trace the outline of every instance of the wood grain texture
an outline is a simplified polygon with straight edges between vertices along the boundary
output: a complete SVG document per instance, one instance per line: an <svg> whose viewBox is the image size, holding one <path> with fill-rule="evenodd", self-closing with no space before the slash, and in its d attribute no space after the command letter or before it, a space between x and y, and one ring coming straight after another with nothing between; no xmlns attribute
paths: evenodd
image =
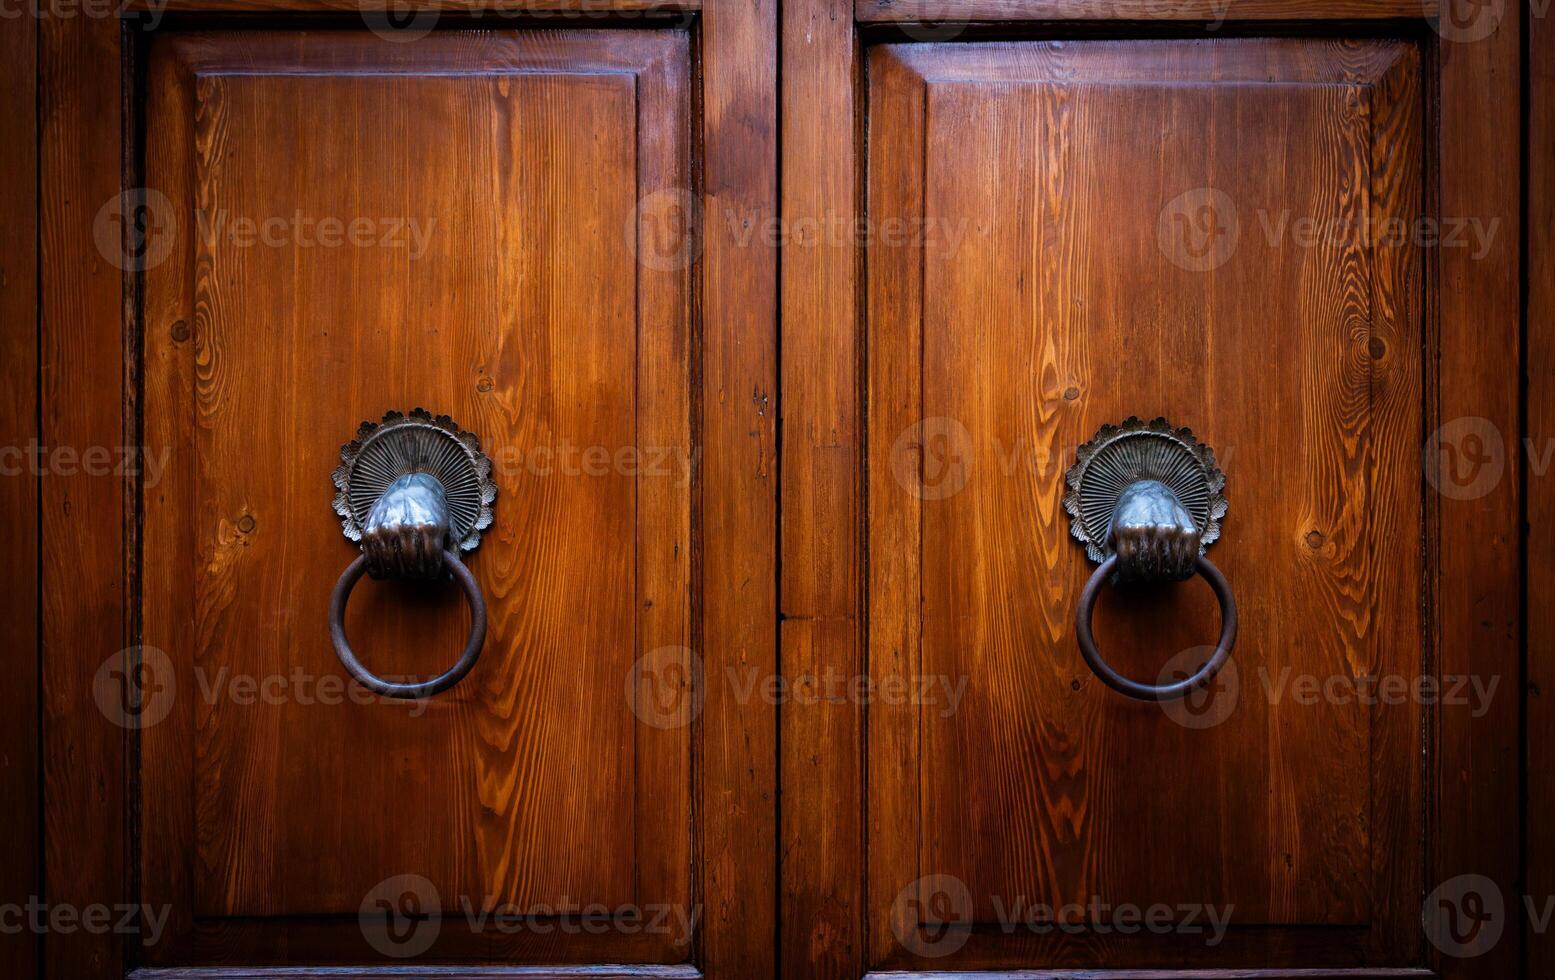
<svg viewBox="0 0 1555 980"><path fill-rule="evenodd" d="M1555 839L1544 816L1555 811L1555 604L1547 600L1555 594L1555 471L1549 467L1555 442L1555 20L1534 15L1530 4L1526 23L1528 55L1525 230L1527 245L1526 435L1528 455L1525 474L1527 527L1525 543L1526 730L1524 756L1528 792L1523 817L1526 830L1525 891L1532 896L1555 895ZM1526 976L1555 976L1555 931L1527 931Z"/></svg>
<svg viewBox="0 0 1555 980"><path fill-rule="evenodd" d="M0 904L22 906L40 891L39 762L39 496L40 478L27 454L38 437L37 125L36 118L38 20L28 16L0 21L0 88L8 94L0 108L0 169L7 177L0 185L0 219L7 231L0 248L0 380L0 446L5 447L0 473L0 538L6 542L0 562L0 581L5 582L3 615L11 639L6 681L0 699L0 792L7 802L0 820L0 836L10 843L8 858L0 864ZM0 933L0 972L16 978L35 974L40 937L29 930Z"/></svg>
<svg viewBox="0 0 1555 980"><path fill-rule="evenodd" d="M115 448L126 444L123 254L113 246L114 206L121 189L121 69L118 22L73 12L43 16L38 25L40 396L40 444L83 452L94 447ZM95 708L94 683L100 668L126 647L124 533L127 478L59 467L46 474L41 487L42 702L43 896L54 905L112 904L126 900L126 731ZM124 936L111 934L66 934L55 931L43 937L43 960L51 977L117 976L125 963ZM107 227L102 251L93 237L102 213ZM127 244L135 230L124 228Z"/></svg>
<svg viewBox="0 0 1555 980"><path fill-rule="evenodd" d="M413 967L257 968L150 968L131 971L127 980L282 980L286 978L324 978L328 980L395 980L400 977L418 980L700 980L702 974L693 967L639 964L566 967L477 967L417 966Z"/></svg>
<svg viewBox="0 0 1555 980"><path fill-rule="evenodd" d="M171 448L168 477L146 497L146 639L169 654L181 688L198 694L145 736L146 890L176 906L175 936L154 959L327 964L370 957L353 918L369 888L399 873L425 876L453 922L435 949L453 959L676 962L689 954L687 934L488 933L465 926L465 903L541 908L691 905L691 729L637 723L625 692L638 657L691 643L691 307L687 269L635 261L655 230L638 202L683 194L689 184L688 43L683 32L607 32L447 36L399 47L358 35L183 35L152 51L148 175L184 219L174 255L147 274L147 414L152 444ZM488 597L490 633L477 670L457 689L425 705L327 703L284 680L339 675L323 629L324 596L351 553L325 503L339 445L361 420L419 404L447 412L481 437L499 487L498 518L470 562ZM451 596L369 583L347 614L348 631L374 668L387 674L434 672L462 645L465 615ZM356 244L325 243L322 222L369 220L376 231ZM256 702L228 693L245 676L280 682L281 697ZM310 220L260 240L240 225L296 215ZM347 913L352 922L294 921Z"/></svg>
<svg viewBox="0 0 1555 980"><path fill-rule="evenodd" d="M1229 21L1304 21L1327 20L1413 19L1436 17L1438 10L1437 0L1193 0L1165 3L1155 0L931 0L855 0L855 15L859 22L967 21L988 22L1085 20L1190 21L1206 22L1214 27Z"/></svg>
<svg viewBox="0 0 1555 980"><path fill-rule="evenodd" d="M1511 380L1521 378L1520 255L1521 24L1516 3L1488 9L1464 0L1453 0L1453 23L1473 27L1475 39L1444 38L1439 46L1438 212L1445 217L1476 220L1497 230L1488 249L1442 248L1437 253L1438 398L1435 423L1440 425L1442 451L1431 464L1436 487L1454 486L1450 454L1475 448L1464 436L1499 439L1504 451L1485 484L1470 483L1435 495L1439 571L1437 673L1500 679L1504 691L1520 681L1522 581L1519 544L1521 442L1519 385ZM1428 890L1465 873L1489 877L1504 897L1509 918L1500 941L1481 955L1462 959L1434 953L1431 963L1445 978L1507 976L1519 969L1522 936L1510 917L1520 917L1522 855L1518 828L1521 698L1498 697L1485 712L1444 711L1431 734L1433 848L1426 868Z"/></svg>
<svg viewBox="0 0 1555 980"><path fill-rule="evenodd" d="M706 450L702 467L700 572L703 591L701 648L708 682L701 717L697 806L701 815L697 862L704 919L699 963L710 980L747 980L776 973L777 900L778 712L765 698L741 699L729 676L777 676L777 547L779 372L777 357L778 251L761 232L778 214L778 4L773 0L712 4L702 15L700 132L703 157L702 184L701 322L703 331L701 429Z"/></svg>
<svg viewBox="0 0 1555 980"><path fill-rule="evenodd" d="M1423 262L1419 248L1388 247L1374 250L1369 287L1370 319L1368 401L1374 420L1366 457L1370 533L1385 541L1416 537L1429 522L1429 506L1421 501L1419 482L1408 478L1420 470L1419 447L1392 427L1417 423L1428 401L1424 367L1415 351L1429 335L1425 319ZM1424 146L1420 60L1412 52L1385 72L1369 90L1365 109L1370 129L1367 189L1371 227L1382 227L1391 216L1425 214L1425 162L1421 154L1401 153L1398 148ZM1410 703L1371 713L1370 821L1374 838L1385 841L1418 838L1426 776L1423 765L1391 765L1394 759L1414 760L1419 750L1426 706ZM1373 847L1370 858L1372 916L1377 924L1369 954L1374 960L1417 950L1420 938L1416 898L1422 890L1421 866L1413 850ZM1366 612L1376 637L1416 640L1411 669L1424 675L1430 654L1428 618L1413 612L1400 618L1398 605L1378 600L1392 593L1419 600L1429 595L1433 556L1427 551L1423 561L1403 563L1372 558L1368 571L1374 577ZM1385 665L1374 661L1368 668L1378 674Z"/></svg>
<svg viewBox="0 0 1555 980"><path fill-rule="evenodd" d="M1236 922L1261 924L1212 951L1186 937L976 931L954 957L921 964L985 969L1035 962L1086 967L1247 962L1278 967L1398 966L1417 955L1421 792L1418 705L1367 708L1355 698L1301 703L1282 690L1289 678L1417 677L1422 667L1419 434L1422 429L1420 275L1412 240L1390 244L1362 230L1420 214L1419 57L1401 42L1243 41L885 46L871 54L869 211L872 223L917 222L924 244L872 246L869 259L870 673L879 685L894 677L967 687L960 705L881 702L869 711L871 965L920 964L898 941L921 875L950 874L964 882L982 924L1013 903L1232 904ZM1220 451L1233 508L1214 558L1233 583L1241 609L1240 700L1221 724L1200 730L1107 692L1085 671L1072 640L1073 595L1090 571L1059 502L1072 451L1101 425L1135 414L1189 425ZM1216 615L1207 588L1189 585L1128 603L1108 594L1097 617L1099 642L1125 674L1152 678L1169 655L1208 642ZM1168 222L1175 198L1197 187L1219 192L1217 220L1241 231L1221 260L1204 265ZM1294 237L1292 220L1330 231L1314 240Z"/></svg>
<svg viewBox="0 0 1555 980"><path fill-rule="evenodd" d="M863 782L863 707L845 684L863 672L860 624L862 519L859 319L861 240L855 221L861 210L857 91L862 66L849 0L792 0L783 5L783 142L783 180L782 347L782 665L794 696L782 706L781 973L795 980L857 980L865 966L862 928L864 840L859 790Z"/></svg>
<svg viewBox="0 0 1555 980"><path fill-rule="evenodd" d="M1016 970L992 972L956 972L952 973L879 971L866 974L865 980L985 980L1303 980L1307 978L1353 978L1359 980L1390 978L1429 978L1437 976L1430 970L1410 968L1386 969L1347 968L1325 969L1256 969L1170 970Z"/></svg>
<svg viewBox="0 0 1555 980"><path fill-rule="evenodd" d="M615 12L638 13L671 13L695 11L701 9L701 0L416 0L415 11L433 11L474 15L530 12L599 15ZM365 12L390 11L408 12L408 8L399 6L389 0L221 0L126 0L126 10L138 12L175 13L315 13L361 15Z"/></svg>
<svg viewBox="0 0 1555 980"><path fill-rule="evenodd" d="M922 278L912 250L875 245L867 250L866 389L866 486L868 515L867 662L870 676L918 677L921 625L920 502L916 494L892 492L896 477L891 457L904 433L912 433L922 414L917 392L921 370ZM907 885L900 872L917 864L917 810L920 786L918 725L909 712L878 712L872 709L867 717L866 854L866 955L871 966L898 943L896 936L907 922L898 912L896 924L882 914ZM896 58L872 52L869 64L867 212L872 222L889 215L923 215L923 122L926 99L924 80ZM895 339L889 324L900 325L907 335ZM909 446L923 442L920 433L908 437Z"/></svg>

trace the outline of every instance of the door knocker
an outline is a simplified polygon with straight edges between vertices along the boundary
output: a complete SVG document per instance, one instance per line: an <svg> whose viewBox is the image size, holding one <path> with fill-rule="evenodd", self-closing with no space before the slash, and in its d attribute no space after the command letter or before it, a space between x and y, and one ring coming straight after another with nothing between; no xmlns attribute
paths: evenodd
<svg viewBox="0 0 1555 980"><path fill-rule="evenodd" d="M478 439L444 415L436 416L419 407L407 415L391 410L380 423L362 422L354 440L341 447L341 466L334 471L335 505L346 538L361 545L361 552L343 572L333 591L329 611L329 633L338 658L352 676L371 691L393 698L414 699L439 694L463 679L478 659L486 633L486 607L480 585L458 556L477 547L481 532L490 526L496 492L489 460L481 451ZM447 572L462 586L471 608L471 630L466 646L454 665L433 679L418 683L389 681L375 675L358 660L345 636L344 613L351 591L365 572L378 579L436 580Z"/></svg>
<svg viewBox="0 0 1555 980"><path fill-rule="evenodd" d="M1133 416L1118 426L1104 425L1092 440L1079 448L1076 463L1068 472L1064 506L1072 518L1072 534L1085 546L1089 559L1100 564L1082 590L1076 617L1076 639L1088 667L1111 688L1138 700L1165 701L1180 698L1209 682L1229 658L1238 630L1237 609L1229 583L1204 552L1218 537L1228 504L1223 494L1225 479L1209 446L1199 443L1188 428L1174 428L1162 417L1147 423ZM1149 685L1122 676L1100 656L1091 628L1094 606L1103 582L1162 582L1186 580L1196 573L1203 576L1215 592L1221 608L1221 636L1210 659L1190 677L1170 684Z"/></svg>

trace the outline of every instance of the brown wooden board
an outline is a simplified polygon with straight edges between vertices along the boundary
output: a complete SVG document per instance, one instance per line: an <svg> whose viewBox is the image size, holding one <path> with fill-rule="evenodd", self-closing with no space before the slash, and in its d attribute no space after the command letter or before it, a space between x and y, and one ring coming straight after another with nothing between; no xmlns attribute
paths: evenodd
<svg viewBox="0 0 1555 980"><path fill-rule="evenodd" d="M893 22L906 23L1055 21L1166 21L1201 22L1216 29L1229 21L1286 21L1312 24L1330 20L1416 19L1438 16L1438 0L1189 0L1166 2L1162 0L856 0L856 19L862 23Z"/></svg>
<svg viewBox="0 0 1555 980"><path fill-rule="evenodd" d="M863 783L862 727L865 711L853 683L863 673L860 606L862 574L861 400L859 388L862 245L868 234L856 221L861 212L856 99L861 63L849 0L790 0L784 4L783 147L783 458L782 665L789 693L782 706L782 834L781 971L792 980L860 977L865 965L862 933L864 838L858 787Z"/></svg>
<svg viewBox="0 0 1555 980"><path fill-rule="evenodd" d="M1024 966L1405 966L1416 958L1422 815L1419 704L1367 708L1356 699L1309 704L1278 695L1283 678L1417 677L1426 666L1419 442L1424 420L1419 255L1412 241L1380 242L1361 232L1366 219L1415 225L1422 211L1421 61L1408 43L1251 40L887 45L870 53L869 219L917 228L923 240L875 244L869 254L870 672L877 685L898 678L941 684L942 701L883 701L868 712L871 966L986 968ZM1221 718L1124 701L1089 675L1073 642L1074 598L1091 570L1060 503L1074 450L1101 426L1135 415L1187 425L1219 451L1233 504L1213 557L1234 585L1243 624L1235 661L1241 696ZM1126 675L1145 678L1214 637L1215 609L1207 588L1192 583L1127 599L1108 591L1097 614L1099 642ZM1007 927L1011 904L1082 904L1095 897L1114 906L1206 904L1231 911L1231 927L1219 945L1188 934L1067 933ZM943 897L937 875L960 883L974 927L947 951L900 918ZM1215 221L1202 238L1179 237L1174 208L1197 220L1207 207ZM1279 231L1283 220L1352 230L1311 240Z"/></svg>
<svg viewBox="0 0 1555 980"><path fill-rule="evenodd" d="M155 961L276 959L304 963L372 955L355 923L298 922L295 950L286 928L256 918L352 916L376 884L411 872L422 877L451 921L489 903L522 910L588 905L691 910L691 728L642 724L623 691L637 663L691 642L691 323L687 267L637 262L639 202L684 195L689 179L689 39L681 32L600 32L438 36L397 46L368 35L185 35L152 50L147 179L187 221L173 253L146 276L147 438L171 450L166 480L146 493L145 634L185 691L169 722L144 731L142 867L149 901L175 908L175 939L157 947ZM327 506L327 472L360 421L429 404L483 438L504 517L470 559L490 604L487 648L468 682L429 703L338 703L286 679L276 700L251 701L231 684L339 674L322 626L328 590L354 552ZM346 625L381 674L432 674L463 644L460 606L383 585L357 598ZM677 962L690 956L691 929L600 936L444 929L449 955L462 958ZM369 222L371 233L331 246L326 221Z"/></svg>
<svg viewBox="0 0 1555 980"><path fill-rule="evenodd" d="M1436 503L1438 675L1498 678L1509 693L1521 680L1520 447L1521 310L1520 255L1521 21L1518 4L1483 5L1455 0L1444 12L1438 54L1437 213L1445 220L1474 220L1495 231L1487 249L1439 248L1434 272L1439 352L1434 366L1437 397L1427 473ZM1497 697L1484 712L1444 710L1430 736L1433 844L1426 885L1429 893L1453 902L1459 914L1471 910L1472 896L1503 903L1502 930L1480 929L1465 948L1431 949L1432 965L1446 977L1507 976L1519 969L1523 915L1519 818L1521 697Z"/></svg>
<svg viewBox="0 0 1555 980"><path fill-rule="evenodd" d="M1527 5L1528 85L1525 229L1527 262L1525 479L1527 528L1524 550L1526 565L1526 727L1524 764L1527 782L1526 808L1523 816L1526 838L1526 891L1543 922L1547 902L1555 895L1555 834L1549 830L1549 814L1555 813L1555 605L1545 600L1555 593L1555 471L1549 467L1555 442L1555 25L1549 17L1537 17ZM1555 975L1555 932L1525 920L1527 977Z"/></svg>
<svg viewBox="0 0 1555 980"><path fill-rule="evenodd" d="M147 241L138 234L136 199L121 197L123 88L119 22L63 12L44 16L39 23L39 188L40 444L83 451L131 446L126 415L124 279ZM43 898L51 905L81 908L127 902L126 728L123 713L99 710L98 694L137 709L136 693L146 693L126 631L126 505L133 475L112 468L59 468L45 476L41 490L41 681L43 829ZM50 975L64 977L117 976L125 961L126 936L110 932L50 932L43 937L43 960Z"/></svg>
<svg viewBox="0 0 1555 980"><path fill-rule="evenodd" d="M56 458L38 442L37 219L38 194L36 113L38 20L28 16L0 21L0 87L8 95L0 109L0 172L6 175L0 190L0 218L7 232L0 246L0 380L0 446L5 447L0 473L0 536L3 540L4 619L10 635L7 680L0 692L0 791L7 802L0 818L0 833L9 844L7 861L0 862L0 903L23 907L40 892L39 827L39 493L43 470ZM0 972L19 977L34 974L41 937L29 928L0 933Z"/></svg>
<svg viewBox="0 0 1555 980"><path fill-rule="evenodd" d="M44 571L48 892L74 904L145 897L172 903L172 937L143 952L113 936L59 943L59 976L115 975L128 963L345 963L373 957L357 927L354 875L378 876L402 862L433 868L454 894L674 904L697 917L690 936L448 935L440 956L486 962L681 963L693 974L746 977L775 961L776 706L738 702L731 684L690 692L683 679L776 672L776 249L744 236L738 221L768 222L776 209L775 8L730 8L686 26L590 30L587 20L538 32L434 32L410 45L358 31L165 34L147 44L147 99L121 124L120 78L142 47L112 22L61 19L44 23L44 247L44 430L70 442L116 446L134 426L143 342L147 438L169 450L166 470L145 481L145 617L147 653L123 655L137 556L133 479L45 483L43 534L57 545ZM351 551L328 508L336 452L361 420L437 398L498 450L552 438L669 452L664 480L580 477L506 485L497 507L509 510L472 562L494 603L486 657L462 694L430 709L437 759L378 704L309 712L297 701L239 709L200 683L284 672L340 673L306 625ZM304 253L298 242L237 246L209 222L268 214L290 202L391 215L420 205L460 219L418 286L406 256ZM351 608L350 631L382 671L430 671L464 627L455 605L368 583ZM170 252L147 270L143 311L136 276L99 257L91 220L139 163L143 134L149 211L172 202ZM182 694L155 725L87 712L101 664L134 678L166 666ZM665 675L681 700L671 724L640 718ZM451 816L476 831L428 832ZM697 199L706 186L734 225Z"/></svg>

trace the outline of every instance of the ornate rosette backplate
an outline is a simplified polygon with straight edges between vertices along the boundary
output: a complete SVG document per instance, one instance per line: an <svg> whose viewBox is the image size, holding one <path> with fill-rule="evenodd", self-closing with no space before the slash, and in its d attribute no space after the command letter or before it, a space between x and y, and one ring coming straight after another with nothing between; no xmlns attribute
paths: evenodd
<svg viewBox="0 0 1555 980"><path fill-rule="evenodd" d="M1072 518L1071 531L1093 562L1102 563L1112 552L1112 517L1119 496L1125 487L1139 480L1158 480L1173 491L1193 519L1200 532L1200 555L1220 536L1220 522L1229 508L1224 493L1225 477L1216 464L1213 448L1199 442L1188 428L1174 428L1162 417L1146 422L1132 416L1120 425L1103 425L1096 435L1078 449L1076 463L1068 470L1064 507Z"/></svg>
<svg viewBox="0 0 1555 980"><path fill-rule="evenodd" d="M434 416L419 406L408 414L396 411L387 412L380 422L363 421L354 439L341 447L341 465L332 473L335 487L334 510L342 519L343 534L353 542L360 542L364 523L375 502L397 479L412 473L425 473L437 478L446 492L450 521L450 540L462 551L471 551L479 544L480 532L491 526L496 487L491 478L491 461L481 450L478 437L464 430L447 415Z"/></svg>

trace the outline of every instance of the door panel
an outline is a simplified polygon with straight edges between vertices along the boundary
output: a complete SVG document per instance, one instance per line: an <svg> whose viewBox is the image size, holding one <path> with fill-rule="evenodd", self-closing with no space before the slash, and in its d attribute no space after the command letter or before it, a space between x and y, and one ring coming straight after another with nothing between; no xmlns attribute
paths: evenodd
<svg viewBox="0 0 1555 980"><path fill-rule="evenodd" d="M672 209L690 191L689 41L683 30L452 33L401 46L353 32L171 35L152 46L146 116L148 185L166 190L179 228L168 260L145 273L146 420L150 445L170 447L167 475L144 493L144 641L167 654L180 690L201 692L143 735L142 864L148 902L171 902L174 940L154 949L155 961L336 962L377 958L356 918L381 883L417 874L447 920L428 958L603 962L686 962L690 927L592 932L470 926L470 904L548 918L569 909L691 911L691 719L677 689L668 723L638 723L634 686L638 658L688 671L694 597L691 574L693 365L688 263L637 260L641 248L674 259L682 245ZM334 580L356 553L331 510L331 474L359 423L416 407L447 414L478 436L494 464L497 520L468 561L488 599L488 637L475 671L445 695L414 703L341 694L324 618ZM457 589L363 582L345 620L356 650L379 675L431 676L456 659L469 623Z"/></svg>
<svg viewBox="0 0 1555 980"><path fill-rule="evenodd" d="M1407 42L1252 40L879 45L868 56L868 274L869 672L876 685L911 677L967 687L954 711L915 699L881 699L869 706L868 861L872 966L956 969L1041 965L1398 966L1415 957L1422 820L1419 704L1295 697L1290 680L1420 676L1426 639L1420 445L1425 431L1421 265L1412 233L1422 208L1420 57ZM1242 618L1235 658L1212 698L1165 706L1126 701L1090 675L1074 642L1075 600L1092 567L1070 534L1063 482L1077 446L1124 418L1164 416L1217 448L1231 507L1211 555L1232 583ZM1218 618L1210 589L1196 581L1151 593L1105 591L1096 613L1097 642L1121 672L1146 681L1215 638ZM1220 944L1190 930L1071 933L1009 924L1012 915L1092 903L1210 907L1232 919Z"/></svg>

